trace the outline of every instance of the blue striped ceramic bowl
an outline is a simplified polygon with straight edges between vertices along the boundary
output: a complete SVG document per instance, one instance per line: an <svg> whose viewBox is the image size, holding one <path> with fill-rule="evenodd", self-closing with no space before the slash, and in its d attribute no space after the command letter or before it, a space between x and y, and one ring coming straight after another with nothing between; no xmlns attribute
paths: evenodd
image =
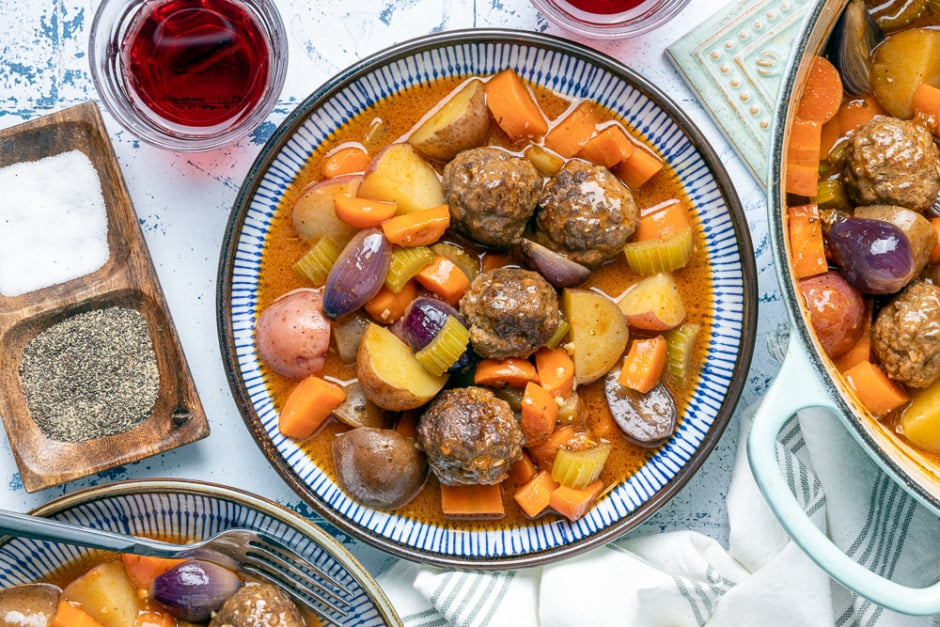
<svg viewBox="0 0 940 627"><path fill-rule="evenodd" d="M364 60L331 80L302 103L280 126L252 168L234 206L220 261L218 316L222 348L234 395L255 438L283 478L330 522L356 536L396 555L440 565L498 568L542 563L592 547L618 536L648 517L688 480L717 442L736 404L751 357L756 315L756 283L753 255L743 212L725 171L703 136L674 104L638 75L606 56L575 43L544 35L497 30L475 30L443 33L405 43ZM705 235L712 271L714 296L707 361L690 404L674 437L658 450L638 473L612 488L591 512L575 523L538 520L519 526L459 522L443 527L364 507L347 497L321 468L294 442L281 436L276 428L277 414L262 374L253 339L261 254L279 200L306 160L334 130L387 95L441 76L492 74L510 66L526 79L573 98L588 98L604 104L633 125L666 160L692 200L699 227Z"/></svg>
<svg viewBox="0 0 940 627"><path fill-rule="evenodd" d="M237 490L207 483L179 480L120 481L93 487L61 497L36 510L35 514L87 527L183 542L202 539L229 528L252 528L270 533L298 551L328 575L348 589L349 611L345 617L333 614L324 606L323 610L336 617L336 624L365 627L377 627L402 624L387 598L369 574L350 553L328 534L307 519L272 502ZM40 580L64 565L76 563L89 553L89 549L22 538L7 538L0 545L0 588Z"/></svg>

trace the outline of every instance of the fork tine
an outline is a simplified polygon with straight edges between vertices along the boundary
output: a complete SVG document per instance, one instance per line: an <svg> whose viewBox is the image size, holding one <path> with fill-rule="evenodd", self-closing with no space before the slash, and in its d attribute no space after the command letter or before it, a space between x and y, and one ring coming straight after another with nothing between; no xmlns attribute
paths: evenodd
<svg viewBox="0 0 940 627"><path fill-rule="evenodd" d="M301 589L296 581L281 577L279 573L264 568L255 563L248 562L241 564L244 571L270 582L287 592L297 601L301 603L323 620L331 622L335 621L337 613L342 619L348 616L346 609L340 607L322 595L317 592L323 589L318 585L313 587L305 585ZM323 610L321 604L336 614L331 615Z"/></svg>
<svg viewBox="0 0 940 627"><path fill-rule="evenodd" d="M259 557L270 561L294 575L322 587L322 583L313 577L318 577L330 586L338 590L345 595L352 594L348 588L297 552L287 547L275 538L259 533L256 538L249 542L249 546L260 551ZM346 600L332 590L325 590L340 600Z"/></svg>

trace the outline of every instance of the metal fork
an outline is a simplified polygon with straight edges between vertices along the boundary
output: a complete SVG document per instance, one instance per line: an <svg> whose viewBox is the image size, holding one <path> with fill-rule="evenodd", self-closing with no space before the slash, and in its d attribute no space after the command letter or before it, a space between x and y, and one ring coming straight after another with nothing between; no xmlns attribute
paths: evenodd
<svg viewBox="0 0 940 627"><path fill-rule="evenodd" d="M252 529L233 529L225 530L205 540L189 544L176 544L75 525L55 520L7 511L0 509L0 532L14 536L61 543L121 553L170 558L197 558L241 571L273 583L326 622L339 622L348 615L350 590L309 561L270 535Z"/></svg>

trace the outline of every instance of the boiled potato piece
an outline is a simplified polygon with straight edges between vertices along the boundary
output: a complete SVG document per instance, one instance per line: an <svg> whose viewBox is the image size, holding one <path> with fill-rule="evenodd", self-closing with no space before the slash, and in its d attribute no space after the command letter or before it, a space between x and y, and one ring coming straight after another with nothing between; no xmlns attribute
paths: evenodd
<svg viewBox="0 0 940 627"><path fill-rule="evenodd" d="M292 225L303 241L314 242L325 236L331 236L342 248L358 230L342 221L335 215L334 200L337 195L356 196L362 177L362 175L345 175L315 183L306 187L292 209Z"/></svg>
<svg viewBox="0 0 940 627"><path fill-rule="evenodd" d="M82 609L106 627L126 627L135 625L137 614L144 608L135 588L126 575L121 561L115 560L100 564L69 584L63 592L61 599L80 605Z"/></svg>
<svg viewBox="0 0 940 627"><path fill-rule="evenodd" d="M490 122L489 111L486 105L483 83L475 78L464 85L448 100L416 129L407 141L425 157L441 161L449 161L461 151L482 145L488 136Z"/></svg>
<svg viewBox="0 0 940 627"><path fill-rule="evenodd" d="M686 314L683 302L677 286L672 275L666 271L648 277L641 280L628 289L617 303L629 326L650 331L665 331L676 327L684 321Z"/></svg>
<svg viewBox="0 0 940 627"><path fill-rule="evenodd" d="M268 305L258 318L255 331L258 355L267 366L284 376L298 379L321 373L330 344L331 326L324 314L321 291L310 288L298 288L284 294Z"/></svg>
<svg viewBox="0 0 940 627"><path fill-rule="evenodd" d="M358 190L358 196L369 199L396 202L400 214L435 207L445 203L439 175L410 143L397 143L388 146L380 151L373 159L366 171Z"/></svg>
<svg viewBox="0 0 940 627"><path fill-rule="evenodd" d="M333 439L332 448L338 480L345 492L364 505L382 509L395 509L408 503L422 488L428 475L428 466L426 457L417 447L413 440L392 429L360 427L349 431Z"/></svg>
<svg viewBox="0 0 940 627"><path fill-rule="evenodd" d="M414 356L409 346L386 328L371 322L361 340L357 357L357 376L364 396L380 407L394 411L402 411L419 407L433 398L443 387L447 380L447 375L435 376L426 371Z"/></svg>
<svg viewBox="0 0 940 627"><path fill-rule="evenodd" d="M940 30L925 28L913 28L894 33L886 38L873 52L871 66L872 89L878 101L891 115L903 119L910 119L912 115L912 101L914 92L920 83L926 83L940 88Z"/></svg>
<svg viewBox="0 0 940 627"><path fill-rule="evenodd" d="M575 366L575 378L578 384L590 383L600 378L613 368L623 355L629 339L629 332L625 318L618 305L601 293L585 289L569 288L563 291L561 303L563 314L570 326L568 348Z"/></svg>
<svg viewBox="0 0 940 627"><path fill-rule="evenodd" d="M940 381L921 391L916 393L910 405L903 413L899 422L901 432L915 445L934 453L940 453Z"/></svg>
<svg viewBox="0 0 940 627"><path fill-rule="evenodd" d="M366 427L381 428L386 427L390 417L387 412L366 398L358 382L353 381L344 386L345 399L341 405L332 411L333 416L351 427Z"/></svg>
<svg viewBox="0 0 940 627"><path fill-rule="evenodd" d="M830 357L835 358L845 354L858 341L865 329L868 312L861 293L847 282L839 272L834 270L823 274L804 278L799 281L799 288L809 315L812 326L824 350Z"/></svg>

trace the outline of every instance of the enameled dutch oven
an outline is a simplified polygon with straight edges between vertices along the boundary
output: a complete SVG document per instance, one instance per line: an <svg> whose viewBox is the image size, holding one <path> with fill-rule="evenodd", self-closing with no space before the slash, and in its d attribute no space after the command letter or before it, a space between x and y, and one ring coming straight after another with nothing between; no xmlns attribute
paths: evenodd
<svg viewBox="0 0 940 627"><path fill-rule="evenodd" d="M771 508L788 533L816 563L844 586L881 605L904 613L925 615L940 613L940 582L921 589L904 586L883 578L860 565L837 548L809 519L790 490L776 458L775 440L787 420L800 409L820 406L836 414L857 442L884 471L925 507L940 515L940 465L933 459L914 449L897 436L889 425L883 424L866 411L842 381L815 337L790 267L785 217L786 197L784 186L786 141L803 83L813 56L821 51L847 1L833 2L819 1L809 12L783 79L775 119L768 185L769 222L778 279L790 320L788 352L780 371L755 415L747 443L749 460L756 480Z"/></svg>

